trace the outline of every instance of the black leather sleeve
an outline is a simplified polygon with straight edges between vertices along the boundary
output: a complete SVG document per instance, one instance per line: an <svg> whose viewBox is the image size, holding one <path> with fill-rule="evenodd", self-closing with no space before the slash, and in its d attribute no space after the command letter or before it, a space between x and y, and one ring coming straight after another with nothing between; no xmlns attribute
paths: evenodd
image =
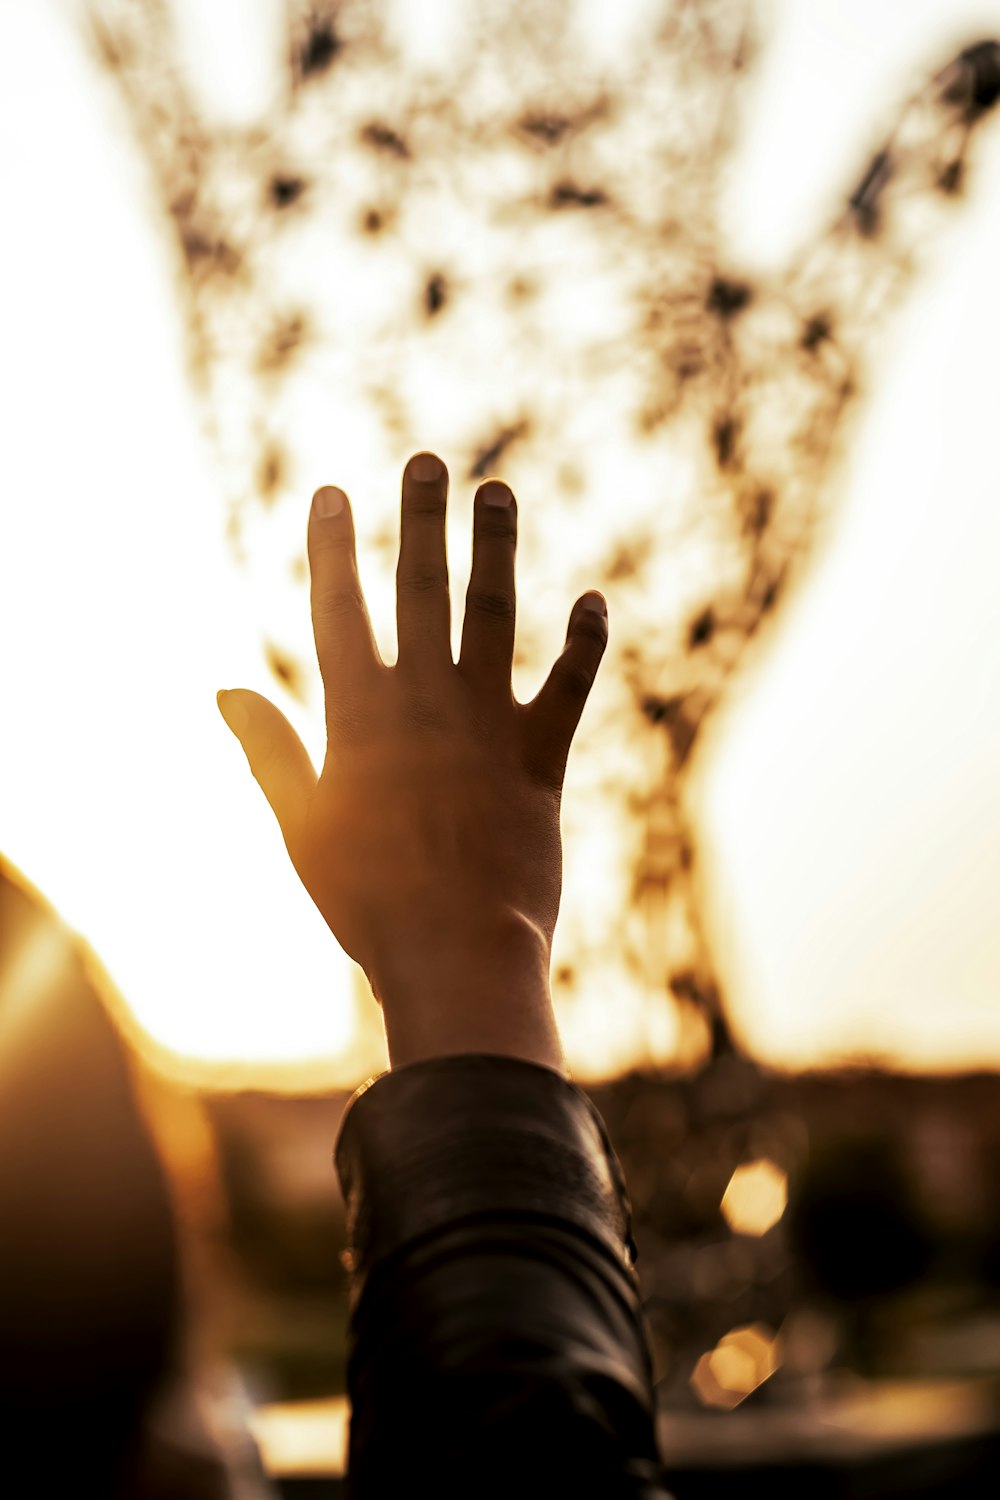
<svg viewBox="0 0 1000 1500"><path fill-rule="evenodd" d="M357 1092L346 1109L335 1148L335 1163L347 1206L351 1295L348 1378L351 1413L348 1494L357 1500L425 1493L439 1498L559 1496L669 1500L656 1448L651 1363L637 1292L628 1195L603 1120L584 1092L551 1069L517 1059L479 1054L439 1058L386 1073Z"/></svg>

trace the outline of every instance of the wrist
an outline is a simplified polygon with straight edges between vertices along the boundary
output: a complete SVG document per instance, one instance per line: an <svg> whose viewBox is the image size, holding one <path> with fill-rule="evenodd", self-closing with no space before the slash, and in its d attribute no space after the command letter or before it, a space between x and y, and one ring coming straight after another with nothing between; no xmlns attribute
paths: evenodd
<svg viewBox="0 0 1000 1500"><path fill-rule="evenodd" d="M382 1007L390 1064L393 1068L439 1056L478 1052L519 1057L567 1073L551 998L549 945L543 934L524 917L509 914L475 928L452 932L445 940L435 940L424 933L419 939L397 940L369 979Z"/></svg>

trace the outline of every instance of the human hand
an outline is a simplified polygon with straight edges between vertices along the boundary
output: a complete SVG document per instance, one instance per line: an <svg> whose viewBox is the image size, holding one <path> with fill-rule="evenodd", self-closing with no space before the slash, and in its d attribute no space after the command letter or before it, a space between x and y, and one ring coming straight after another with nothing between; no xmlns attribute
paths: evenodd
<svg viewBox="0 0 1000 1500"><path fill-rule="evenodd" d="M312 620L326 704L327 753L319 778L296 732L274 704L250 690L221 692L218 703L278 821L294 868L342 947L364 970L383 1009L392 1063L460 1051L504 1052L564 1068L549 995L549 963L563 880L559 805L569 748L607 643L606 606L599 594L584 595L572 609L565 646L536 697L524 705L513 699L511 677L515 627L516 502L508 487L495 479L480 484L474 503L473 555L459 663L453 662L445 530L448 477L444 464L432 454L417 454L404 468L397 587L398 662L390 668L380 659L359 580L351 506L341 490L323 486L314 496L308 528Z"/></svg>

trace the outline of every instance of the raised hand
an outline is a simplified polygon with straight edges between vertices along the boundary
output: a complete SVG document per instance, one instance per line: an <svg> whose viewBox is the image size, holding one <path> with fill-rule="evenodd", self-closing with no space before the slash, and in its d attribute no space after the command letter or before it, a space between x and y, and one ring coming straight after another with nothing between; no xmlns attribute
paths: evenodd
<svg viewBox="0 0 1000 1500"><path fill-rule="evenodd" d="M495 479L481 483L475 498L472 564L459 662L452 659L450 601L445 532L448 474L442 460L427 452L412 457L403 473L397 591L398 663L387 668L375 642L358 573L351 508L343 490L323 486L314 497L307 530L314 637L325 690L327 753L319 778L293 728L275 705L255 692L220 692L220 707L277 819L296 871L342 947L364 970L383 1008L391 1060L395 1065L446 1052L487 1051L519 1055L565 1071L549 994L549 963L562 886L560 800L569 749L607 643L606 605L600 594L586 593L571 611L565 646L536 697L525 705L514 700L511 683L515 625L516 502L508 486Z"/></svg>

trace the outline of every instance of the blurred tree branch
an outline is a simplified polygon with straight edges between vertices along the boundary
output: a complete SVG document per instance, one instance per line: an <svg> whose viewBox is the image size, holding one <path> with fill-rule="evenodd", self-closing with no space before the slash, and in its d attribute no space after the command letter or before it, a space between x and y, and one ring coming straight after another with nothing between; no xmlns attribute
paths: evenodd
<svg viewBox="0 0 1000 1500"><path fill-rule="evenodd" d="M185 71L167 0L87 0L88 35L117 87L176 245L191 366L227 482L232 549L245 557L247 518L300 497L311 438L296 427L291 391L322 388L335 411L357 391L394 462L440 435L471 481L499 468L546 497L546 538L573 524L588 545L569 559L553 546L529 561L534 592L578 582L623 585L632 621L612 622L612 649L621 651L616 733L658 737L663 753L645 785L604 789L645 825L629 897L664 943L660 980L718 1058L736 1049L695 890L697 839L685 793L703 730L768 617L773 617L819 536L824 487L864 385L867 353L940 219L963 193L975 134L1000 94L1000 43L970 45L905 100L834 221L776 278L749 275L731 263L718 221L720 183L734 139L742 89L757 56L757 31L745 0L674 0L663 5L649 45L637 46L625 71L594 77L573 42L571 0L483 0L469 7L448 67L433 74L407 66L372 0L288 0L277 107L253 126L214 126L202 117ZM589 429L579 413L607 413L609 441L656 454L660 480L637 498L623 531L605 511L586 508ZM350 245L381 294L373 299L340 255L317 277L315 243ZM304 694L306 673L292 653L268 643L270 667L287 688ZM453 398L430 419L420 393L432 369ZM567 283L589 299L595 318L559 311ZM522 596L522 631L531 645L539 607Z"/></svg>

